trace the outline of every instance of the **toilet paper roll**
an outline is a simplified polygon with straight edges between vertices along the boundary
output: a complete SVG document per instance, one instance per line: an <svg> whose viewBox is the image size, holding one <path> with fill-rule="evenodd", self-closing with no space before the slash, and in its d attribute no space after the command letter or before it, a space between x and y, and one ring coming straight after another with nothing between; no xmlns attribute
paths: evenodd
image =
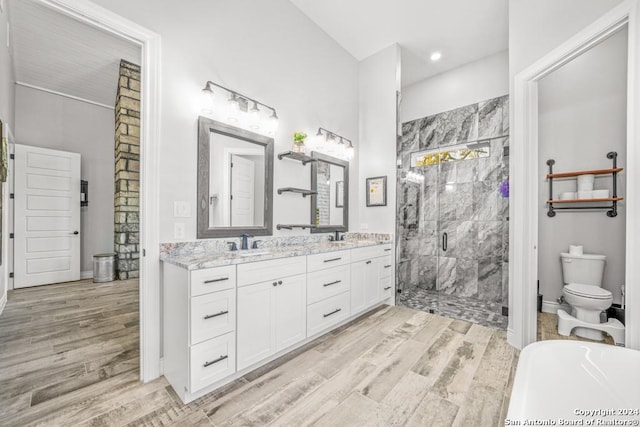
<svg viewBox="0 0 640 427"><path fill-rule="evenodd" d="M569 254L572 255L583 255L583 246L581 245L570 245L569 248Z"/></svg>
<svg viewBox="0 0 640 427"><path fill-rule="evenodd" d="M577 177L577 188L578 192L585 191L589 191L593 190L595 176L592 174L588 174L584 175L581 175Z"/></svg>
<svg viewBox="0 0 640 427"><path fill-rule="evenodd" d="M575 192L561 192L563 193L559 193L559 200L572 200L576 199L577 195L577 193Z"/></svg>
<svg viewBox="0 0 640 427"><path fill-rule="evenodd" d="M578 191L577 194L577 199L592 199L593 197L593 191Z"/></svg>

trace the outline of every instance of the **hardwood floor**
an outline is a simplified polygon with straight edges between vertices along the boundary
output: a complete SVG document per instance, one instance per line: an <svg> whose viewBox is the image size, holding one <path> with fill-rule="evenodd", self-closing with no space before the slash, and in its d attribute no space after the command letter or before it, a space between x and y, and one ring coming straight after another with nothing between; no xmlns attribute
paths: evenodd
<svg viewBox="0 0 640 427"><path fill-rule="evenodd" d="M506 342L506 332L401 307L382 307L249 374L220 390L184 406L163 378L144 384L138 383L138 289L136 281L98 285L86 282L14 291L0 320L0 425L70 425L291 426L308 425L331 426L445 426L452 425L496 426L504 419L518 352Z"/></svg>

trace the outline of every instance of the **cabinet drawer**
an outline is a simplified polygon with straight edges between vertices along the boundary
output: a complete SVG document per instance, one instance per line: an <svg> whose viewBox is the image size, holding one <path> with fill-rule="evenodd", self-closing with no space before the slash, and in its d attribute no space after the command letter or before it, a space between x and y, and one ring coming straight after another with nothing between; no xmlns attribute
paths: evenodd
<svg viewBox="0 0 640 427"><path fill-rule="evenodd" d="M350 296L348 291L344 293L330 297L307 307L307 338L321 331L325 330L348 317L350 313Z"/></svg>
<svg viewBox="0 0 640 427"><path fill-rule="evenodd" d="M394 290L394 276L388 276L380 279L380 299L385 300L388 298L393 296Z"/></svg>
<svg viewBox="0 0 640 427"><path fill-rule="evenodd" d="M191 291L190 296L196 296L228 289L234 288L236 281L236 265L196 270L192 270L190 273L190 287Z"/></svg>
<svg viewBox="0 0 640 427"><path fill-rule="evenodd" d="M224 291L198 296L191 299L191 307L190 314L191 346L198 343L225 333L230 332L235 330L236 308L236 298L235 289L230 289Z"/></svg>
<svg viewBox="0 0 640 427"><path fill-rule="evenodd" d="M265 261L242 264L238 264L238 286L242 286L286 277L306 273L306 256L299 256L297 257L285 258Z"/></svg>
<svg viewBox="0 0 640 427"><path fill-rule="evenodd" d="M355 249L351 250L351 262L354 262L372 258L383 257L381 256L389 255L393 253L393 249L392 244L385 244L379 245Z"/></svg>
<svg viewBox="0 0 640 427"><path fill-rule="evenodd" d="M391 276L393 276L394 272L394 265L392 261L392 257L389 255L379 259L380 276L381 278L385 278Z"/></svg>
<svg viewBox="0 0 640 427"><path fill-rule="evenodd" d="M345 265L310 273L307 275L307 304L315 303L324 299L350 290L350 265Z"/></svg>
<svg viewBox="0 0 640 427"><path fill-rule="evenodd" d="M190 347L190 392L193 393L226 377L235 373L235 333L232 332Z"/></svg>
<svg viewBox="0 0 640 427"><path fill-rule="evenodd" d="M350 250L342 250L340 251L335 251L311 255L307 256L307 271L310 272L317 271L350 263Z"/></svg>

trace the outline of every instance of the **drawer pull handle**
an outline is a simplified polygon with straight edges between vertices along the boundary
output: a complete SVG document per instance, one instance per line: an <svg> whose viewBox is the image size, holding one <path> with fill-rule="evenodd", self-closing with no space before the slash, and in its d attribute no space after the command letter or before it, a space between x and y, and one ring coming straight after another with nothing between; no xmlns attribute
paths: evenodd
<svg viewBox="0 0 640 427"><path fill-rule="evenodd" d="M366 264L371 264L371 262L373 261L370 260L366 261Z"/></svg>
<svg viewBox="0 0 640 427"><path fill-rule="evenodd" d="M281 281L280 279L278 282L278 285L282 285L283 283L282 279Z"/></svg>
<svg viewBox="0 0 640 427"><path fill-rule="evenodd" d="M337 313L341 311L343 309L339 308L327 314L324 314L323 317L325 318Z"/></svg>
<svg viewBox="0 0 640 427"><path fill-rule="evenodd" d="M393 265L385 265L384 268L389 268Z"/></svg>
<svg viewBox="0 0 640 427"><path fill-rule="evenodd" d="M341 280L336 280L336 281L325 284L323 284L323 287L325 287L340 283L341 283Z"/></svg>
<svg viewBox="0 0 640 427"><path fill-rule="evenodd" d="M225 356L220 356L220 357L212 361L206 362L204 363L203 367L206 367L205 368L217 363L228 358L228 355L223 355Z"/></svg>
<svg viewBox="0 0 640 427"><path fill-rule="evenodd" d="M384 288L385 291L391 289L391 286L389 286L387 287Z"/></svg>
<svg viewBox="0 0 640 427"><path fill-rule="evenodd" d="M208 280L205 280L204 283L207 284L217 282L225 281L229 280L229 277L226 277L222 278Z"/></svg>
<svg viewBox="0 0 640 427"><path fill-rule="evenodd" d="M205 315L204 318L205 320L213 318L224 315L229 313L229 311L227 310L223 311L218 312L220 313Z"/></svg>
<svg viewBox="0 0 640 427"><path fill-rule="evenodd" d="M390 251L393 249L389 248L385 248L384 251L387 252L385 251Z"/></svg>
<svg viewBox="0 0 640 427"><path fill-rule="evenodd" d="M339 258L335 258L322 261L325 263L336 261L338 261L342 259L340 256Z"/></svg>
<svg viewBox="0 0 640 427"><path fill-rule="evenodd" d="M274 281L272 284L274 287L278 285L277 281Z"/></svg>

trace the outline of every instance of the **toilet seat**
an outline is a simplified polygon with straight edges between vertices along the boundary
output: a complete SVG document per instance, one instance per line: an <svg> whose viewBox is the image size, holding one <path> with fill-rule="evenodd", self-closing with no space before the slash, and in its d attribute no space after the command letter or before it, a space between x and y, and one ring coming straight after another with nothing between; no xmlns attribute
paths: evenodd
<svg viewBox="0 0 640 427"><path fill-rule="evenodd" d="M574 283L570 283L565 286L564 289L565 292L575 296L588 298L593 299L603 299L603 300L612 298L612 293L607 290L597 286Z"/></svg>

